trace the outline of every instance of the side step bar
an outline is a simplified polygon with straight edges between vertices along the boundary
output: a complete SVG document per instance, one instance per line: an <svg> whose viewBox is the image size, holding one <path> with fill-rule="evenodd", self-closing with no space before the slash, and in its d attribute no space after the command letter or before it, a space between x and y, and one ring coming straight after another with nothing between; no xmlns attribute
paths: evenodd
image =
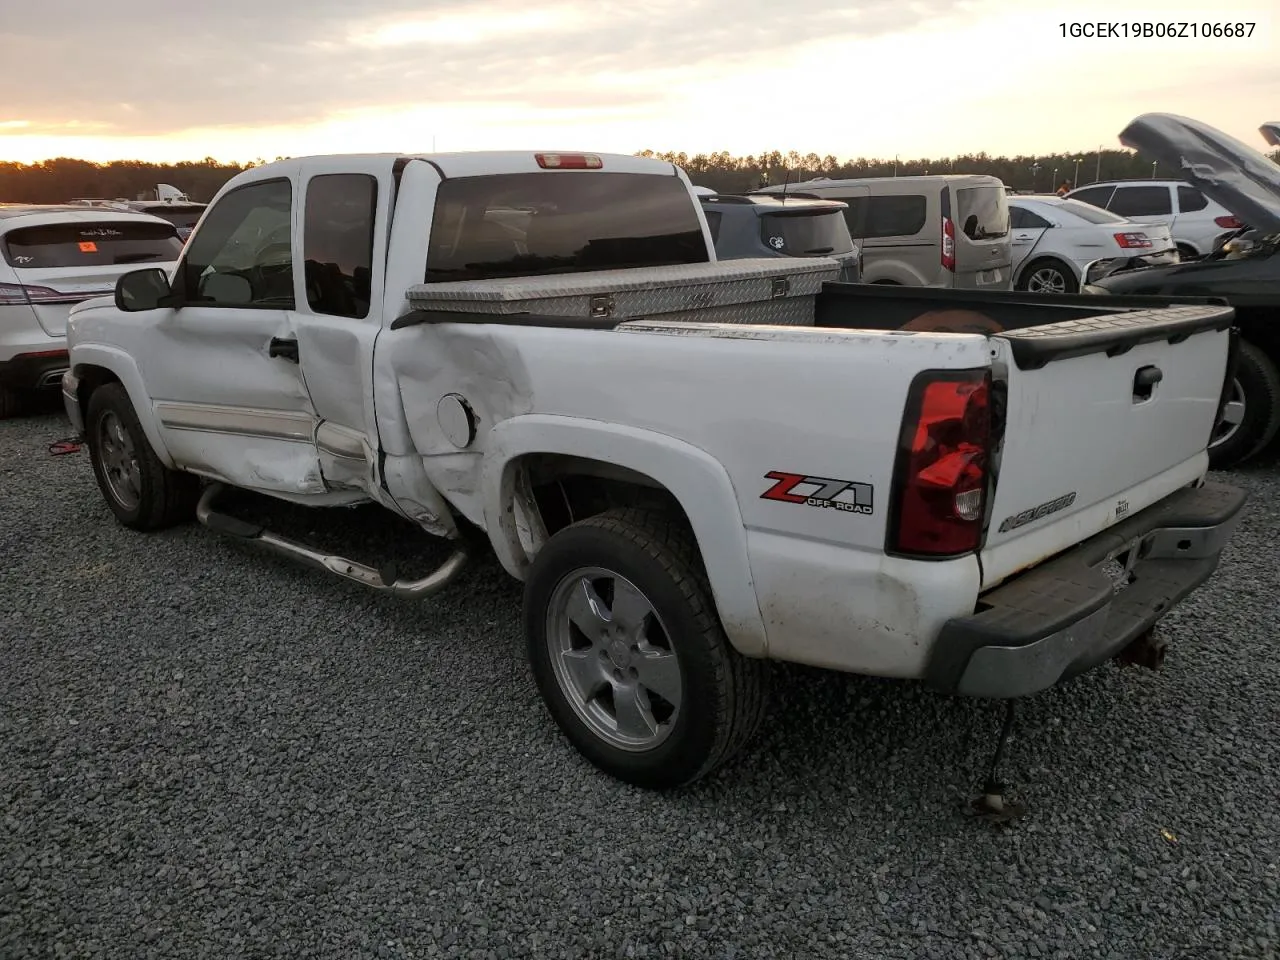
<svg viewBox="0 0 1280 960"><path fill-rule="evenodd" d="M224 490L223 484L214 482L207 487L200 498L196 511L199 522L215 532L254 544L268 550L400 599L412 600L421 599L434 595L454 581L466 564L468 557L467 551L460 547L438 568L422 579L409 581L397 579L394 567L389 566L381 570L338 556L323 553L273 533L264 527L215 511L212 504Z"/></svg>

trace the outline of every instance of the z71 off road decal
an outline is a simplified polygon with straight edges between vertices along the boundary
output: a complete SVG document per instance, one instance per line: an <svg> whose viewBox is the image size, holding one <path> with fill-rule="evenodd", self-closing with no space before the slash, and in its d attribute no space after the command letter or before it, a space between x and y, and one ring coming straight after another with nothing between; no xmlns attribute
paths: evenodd
<svg viewBox="0 0 1280 960"><path fill-rule="evenodd" d="M1005 519L998 528L1001 533L1008 532L1062 510L1072 505L1076 498L1076 493L1072 492L1048 502L1021 512Z"/></svg>
<svg viewBox="0 0 1280 960"><path fill-rule="evenodd" d="M873 514L873 487L869 484L771 470L764 478L776 482L761 495L762 499L867 515Z"/></svg>

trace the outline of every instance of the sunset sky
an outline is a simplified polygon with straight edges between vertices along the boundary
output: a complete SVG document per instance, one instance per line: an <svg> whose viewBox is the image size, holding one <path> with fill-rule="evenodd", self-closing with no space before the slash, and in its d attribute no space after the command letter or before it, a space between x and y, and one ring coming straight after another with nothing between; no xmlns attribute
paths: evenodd
<svg viewBox="0 0 1280 960"><path fill-rule="evenodd" d="M333 152L442 150L525 148L755 153L769 148L850 157L921 157L973 152L1037 154L1118 146L1116 134L1140 112L1165 111L1196 117L1261 148L1257 127L1280 114L1280 0L1083 0L1043 5L1020 0L818 0L796 5L760 0L546 0L542 4L499 0L225 0L203 5L180 0L43 0L19 6L5 1L0 32L10 84L0 102L0 160L32 161L56 156L163 161L212 157L232 161ZM1257 23L1251 38L1082 39L1062 36L1062 21L1114 22L1131 22Z"/></svg>

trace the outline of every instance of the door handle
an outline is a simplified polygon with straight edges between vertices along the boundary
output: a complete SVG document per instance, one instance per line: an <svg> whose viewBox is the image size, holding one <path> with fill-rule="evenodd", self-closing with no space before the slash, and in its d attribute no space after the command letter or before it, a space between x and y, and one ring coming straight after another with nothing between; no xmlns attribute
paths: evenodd
<svg viewBox="0 0 1280 960"><path fill-rule="evenodd" d="M1028 241L1032 239L1030 235L1018 235L1013 239L1020 241Z"/></svg>
<svg viewBox="0 0 1280 960"><path fill-rule="evenodd" d="M295 339L273 337L270 342L268 354L270 358L281 358L293 363L299 363L299 350L297 340Z"/></svg>
<svg viewBox="0 0 1280 960"><path fill-rule="evenodd" d="M1146 366L1141 368L1135 373L1133 389L1134 402L1140 402L1151 398L1155 386L1163 380L1163 372L1157 366Z"/></svg>

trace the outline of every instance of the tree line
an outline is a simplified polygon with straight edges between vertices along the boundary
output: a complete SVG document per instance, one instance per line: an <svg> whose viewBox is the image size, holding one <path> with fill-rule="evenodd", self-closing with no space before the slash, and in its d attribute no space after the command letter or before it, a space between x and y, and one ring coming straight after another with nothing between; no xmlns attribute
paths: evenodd
<svg viewBox="0 0 1280 960"><path fill-rule="evenodd" d="M257 161L245 164L222 163L212 158L172 164L157 164L127 160L100 163L68 158L57 158L31 164L0 162L0 202L39 203L61 203L77 198L137 200L139 194L153 190L158 183L169 183L186 193L192 200L207 201L230 179L241 172L264 161Z"/></svg>
<svg viewBox="0 0 1280 960"><path fill-rule="evenodd" d="M1156 177L1172 178L1177 172L1129 150L1095 150L1089 152L1034 156L993 156L983 153L933 158L861 158L844 160L828 155L771 152L740 157L724 153L687 155L683 153L643 151L638 155L659 158L684 168L695 185L705 186L724 194L757 189L762 184L779 184L823 177L834 179L942 174L991 174L1014 189L1053 192L1064 180L1081 187L1094 181ZM1280 164L1280 149L1267 154L1274 161Z"/></svg>
<svg viewBox="0 0 1280 960"><path fill-rule="evenodd" d="M760 186L815 178L882 177L948 173L989 174L1017 189L1051 191L1065 180L1081 186L1099 179L1170 177L1174 172L1126 150L1108 150L1069 154L1003 157L980 153L938 158L841 160L833 155L769 152L742 157L723 152L693 155L645 150L637 155L657 158L683 166L694 183L724 193L743 192ZM29 164L0 161L0 202L59 203L76 198L135 199L161 182L174 185L196 201L208 201L232 176L266 161L260 159L243 164L217 162L214 158L173 164L158 164L124 160L101 164L65 157ZM1280 164L1279 149L1268 155Z"/></svg>

